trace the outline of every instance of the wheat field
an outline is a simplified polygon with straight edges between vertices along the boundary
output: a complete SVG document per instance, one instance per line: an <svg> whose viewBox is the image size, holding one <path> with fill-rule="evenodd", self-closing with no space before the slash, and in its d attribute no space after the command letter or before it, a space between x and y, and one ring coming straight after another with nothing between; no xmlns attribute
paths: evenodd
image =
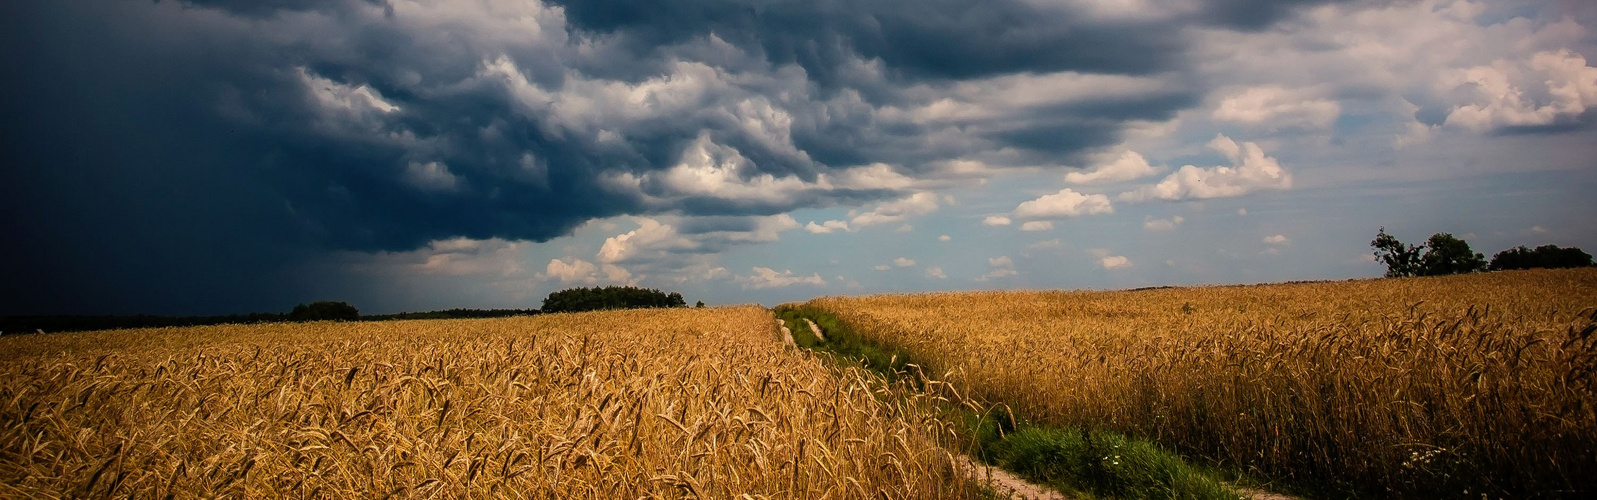
<svg viewBox="0 0 1597 500"><path fill-rule="evenodd" d="M1011 407L1047 425L1121 431L1260 475L1329 489L1330 496L1577 497L1597 490L1597 269L1505 272L1449 277L1098 292L981 292L820 298L808 303L842 318L872 342L898 347L969 395Z"/></svg>
<svg viewBox="0 0 1597 500"><path fill-rule="evenodd" d="M621 311L494 319L250 325L114 331L0 338L0 485L0 497L192 496L611 498L962 498L970 493L937 441L947 431L908 398L881 396L888 389L860 370L837 370L801 351L781 347L770 312L757 307Z"/></svg>

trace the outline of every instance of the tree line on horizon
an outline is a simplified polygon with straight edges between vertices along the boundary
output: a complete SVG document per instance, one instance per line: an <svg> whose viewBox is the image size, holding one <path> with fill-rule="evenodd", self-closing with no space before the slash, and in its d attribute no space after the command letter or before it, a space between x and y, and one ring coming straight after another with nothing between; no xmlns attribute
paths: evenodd
<svg viewBox="0 0 1597 500"><path fill-rule="evenodd" d="M1381 227L1371 244L1376 260L1388 267L1384 277L1436 276L1488 271L1519 270L1541 268L1552 269L1594 266L1593 257L1577 247L1559 247L1551 244L1530 248L1522 245L1496 253L1488 263L1484 255L1473 251L1467 242L1446 232L1435 233L1421 245L1404 244Z"/></svg>
<svg viewBox="0 0 1597 500"><path fill-rule="evenodd" d="M627 286L588 287L560 290L549 295L541 309L476 309L460 308L420 312L406 312L376 315L362 315L354 305L343 301L320 301L298 304L287 313L259 313L207 316L108 315L85 316L71 315L0 316L0 334L85 331L136 328L150 328L290 322L327 321L377 321L400 320L490 318L558 312L576 312L594 310L659 307L686 307L686 301L680 293ZM705 307L700 300L695 307Z"/></svg>

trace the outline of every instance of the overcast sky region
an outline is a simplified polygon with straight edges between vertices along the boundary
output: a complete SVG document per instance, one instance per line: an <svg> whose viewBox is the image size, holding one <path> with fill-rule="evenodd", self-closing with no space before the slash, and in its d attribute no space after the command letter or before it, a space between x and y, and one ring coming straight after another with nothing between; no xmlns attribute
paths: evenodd
<svg viewBox="0 0 1597 500"><path fill-rule="evenodd" d="M0 7L0 235L0 314L213 314L284 310L311 300L346 300L371 313L450 308L533 308L552 290L622 283L681 292L692 302L775 304L822 295L985 289L1088 289L1374 277L1383 273L1367 246L1379 227L1409 243L1450 231L1487 255L1521 244L1597 245L1597 3L1584 0L987 0L586 0L10 0Z"/></svg>

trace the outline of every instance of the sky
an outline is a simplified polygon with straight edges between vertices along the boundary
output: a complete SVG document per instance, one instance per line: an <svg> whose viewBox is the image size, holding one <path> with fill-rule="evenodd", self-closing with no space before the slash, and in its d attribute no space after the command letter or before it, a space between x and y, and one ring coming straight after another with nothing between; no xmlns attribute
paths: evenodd
<svg viewBox="0 0 1597 500"><path fill-rule="evenodd" d="M1597 245L1597 3L1580 0L1295 0L842 0L188 0L16 0L0 7L0 251L0 314L217 314L283 310L312 300L345 300L370 313L455 308L536 308L551 291L577 286L634 285L682 292L690 302L777 304L825 295L992 289L1100 289L1375 277L1383 272L1368 247L1379 227L1412 244L1440 231L1460 236L1485 255L1518 245Z"/></svg>

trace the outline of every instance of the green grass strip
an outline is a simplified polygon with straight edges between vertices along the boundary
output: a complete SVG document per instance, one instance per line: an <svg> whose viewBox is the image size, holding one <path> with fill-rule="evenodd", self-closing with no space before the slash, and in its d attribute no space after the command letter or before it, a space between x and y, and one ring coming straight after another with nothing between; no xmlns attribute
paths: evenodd
<svg viewBox="0 0 1597 500"><path fill-rule="evenodd" d="M791 330L796 344L801 347L824 353L830 353L884 376L895 382L901 373L906 372L911 362L908 353L896 348L869 343L847 325L833 315L816 308L804 306L779 306L775 312ZM806 318L815 322L822 330L828 341L822 342L809 328Z"/></svg>
<svg viewBox="0 0 1597 500"><path fill-rule="evenodd" d="M1030 480L1051 485L1064 491L1089 494L1094 497L1133 499L1236 499L1240 496L1231 491L1219 480L1188 464L1179 456L1151 442L1111 432L1037 426L1022 423L1012 432L998 432L998 426L990 424L977 429L977 442L982 460L1011 471Z"/></svg>

